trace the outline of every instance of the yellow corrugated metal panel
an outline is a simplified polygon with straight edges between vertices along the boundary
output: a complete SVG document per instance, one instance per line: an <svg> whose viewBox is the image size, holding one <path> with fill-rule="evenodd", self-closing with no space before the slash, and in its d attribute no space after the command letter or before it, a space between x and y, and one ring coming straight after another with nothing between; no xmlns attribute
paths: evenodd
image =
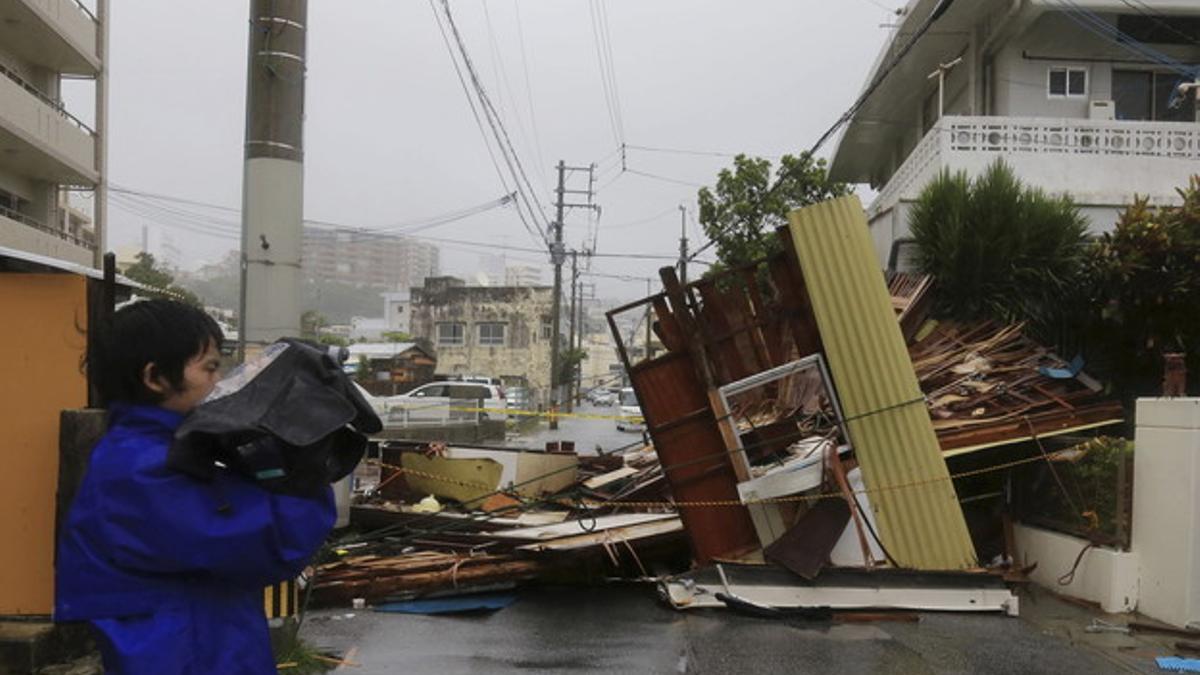
<svg viewBox="0 0 1200 675"><path fill-rule="evenodd" d="M870 237L861 203L852 195L790 212L790 232L798 255L830 369L848 424L848 431L860 463L882 539L896 561L903 566L931 570L961 569L975 565L975 553L903 339ZM916 483L921 487L901 487Z"/></svg>

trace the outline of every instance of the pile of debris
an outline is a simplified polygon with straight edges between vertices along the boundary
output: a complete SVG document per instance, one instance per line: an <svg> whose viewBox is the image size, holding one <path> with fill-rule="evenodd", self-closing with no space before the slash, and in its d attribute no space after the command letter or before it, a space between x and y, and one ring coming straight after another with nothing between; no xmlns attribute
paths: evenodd
<svg viewBox="0 0 1200 675"><path fill-rule="evenodd" d="M1016 612L1016 600L1005 586L1002 572L980 569L946 459L979 450L1121 422L1121 411L1082 370L1079 360L1067 363L1023 335L1022 327L930 321L932 279L910 274L881 278L861 206L852 196L792 212L790 226L778 230L782 252L746 266L682 285L671 268L662 269L663 292L609 312L610 326L646 419L647 426L699 570L663 580L663 593L676 607L723 606L766 613L818 607L846 610L874 608ZM631 363L615 317L624 312L646 312L668 352Z"/></svg>
<svg viewBox="0 0 1200 675"><path fill-rule="evenodd" d="M861 205L852 196L792 212L790 227L780 228L781 253L683 285L670 267L662 270L663 292L608 312L618 351L638 398L651 443L618 455L582 458L568 445L539 451L410 442L383 445L377 488L351 511L360 536L343 544L340 559L319 568L313 592L317 603L374 602L498 588L585 571L658 579L663 597L677 608L720 606L763 614L926 609L1017 613L1017 600L1005 584L1005 570L981 569L947 461L979 450L1120 423L1121 410L1083 370L1080 359L1068 363L1027 337L1020 326L930 320L932 281L917 275L880 276ZM666 352L631 363L616 316L625 312L648 313ZM672 567L693 569L677 576L660 573Z"/></svg>
<svg viewBox="0 0 1200 675"><path fill-rule="evenodd" d="M681 524L676 514L661 506L665 484L652 447L641 445L623 454L579 457L567 444L535 450L406 441L383 443L375 481L350 509L355 534L340 544L335 561L317 567L311 601L316 606L351 604L356 598L372 604L510 588L535 579L581 572L610 576L649 577L648 561L685 557ZM629 504L634 499L650 500L635 510Z"/></svg>
<svg viewBox="0 0 1200 675"><path fill-rule="evenodd" d="M1069 363L1025 336L1022 324L1000 326L986 320L972 324L929 322L929 328L918 334L910 345L910 352L942 449L952 456L972 449L1116 424L1124 420L1121 404L1106 395L1101 384L1083 372L1081 357Z"/></svg>

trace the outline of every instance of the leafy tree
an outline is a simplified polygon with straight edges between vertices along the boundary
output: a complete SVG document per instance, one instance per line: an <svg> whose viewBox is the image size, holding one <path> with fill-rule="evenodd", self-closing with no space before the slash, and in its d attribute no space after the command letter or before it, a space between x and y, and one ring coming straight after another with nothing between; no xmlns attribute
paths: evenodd
<svg viewBox="0 0 1200 675"><path fill-rule="evenodd" d="M175 284L174 274L167 268L158 264L153 255L144 251L137 254L135 263L125 270L123 274L130 279L162 291L156 294L168 297L175 296L175 298L196 306L203 306L201 300L192 292Z"/></svg>
<svg viewBox="0 0 1200 675"><path fill-rule="evenodd" d="M305 339L315 340L319 338L321 329L330 323L320 312L310 309L303 312L300 319L301 337Z"/></svg>
<svg viewBox="0 0 1200 675"><path fill-rule="evenodd" d="M994 318L1005 321L1028 321L1035 330L1049 330L1078 285L1086 248L1086 221L1067 196L1053 197L1036 188L1023 186L1009 167L998 159L978 179L970 180L964 172L953 174L945 170L923 189L911 213L909 226L918 248L918 264L922 271L936 277L938 310L941 314L961 319Z"/></svg>
<svg viewBox="0 0 1200 675"><path fill-rule="evenodd" d="M381 334L383 341L391 343L399 343L412 341L412 337L409 333L401 331L386 331Z"/></svg>
<svg viewBox="0 0 1200 675"><path fill-rule="evenodd" d="M349 340L338 335L328 334L319 334L316 339L318 343L326 345L346 347L350 344Z"/></svg>
<svg viewBox="0 0 1200 675"><path fill-rule="evenodd" d="M559 355L559 382L564 385L574 382L577 369L588 356L586 349L567 348L561 351Z"/></svg>
<svg viewBox="0 0 1200 675"><path fill-rule="evenodd" d="M1156 394L1160 391L1164 353L1186 353L1191 387L1200 381L1200 176L1193 177L1187 189L1179 191L1183 203L1179 206L1150 207L1146 198L1137 198L1122 214L1113 232L1102 235L1087 257L1087 277L1091 283L1091 299L1095 314L1089 341L1097 345L1118 385L1127 396Z"/></svg>
<svg viewBox="0 0 1200 675"><path fill-rule="evenodd" d="M699 220L706 236L715 243L719 266L733 267L750 262L778 250L779 245L774 230L787 223L787 214L790 210L846 194L850 191L846 184L832 181L827 176L825 159L814 159L806 151L798 156L786 155L782 157L773 184L771 179L772 167L770 160L740 154L735 157L733 167L720 170L714 190L704 187L699 190Z"/></svg>

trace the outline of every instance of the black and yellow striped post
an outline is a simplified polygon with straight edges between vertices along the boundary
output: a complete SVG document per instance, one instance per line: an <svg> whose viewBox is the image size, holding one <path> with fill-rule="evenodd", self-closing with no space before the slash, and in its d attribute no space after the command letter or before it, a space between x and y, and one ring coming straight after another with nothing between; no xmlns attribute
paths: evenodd
<svg viewBox="0 0 1200 675"><path fill-rule="evenodd" d="M268 587L264 590L264 607L267 619L288 618L294 617L298 613L299 599L298 585L296 580L287 580Z"/></svg>

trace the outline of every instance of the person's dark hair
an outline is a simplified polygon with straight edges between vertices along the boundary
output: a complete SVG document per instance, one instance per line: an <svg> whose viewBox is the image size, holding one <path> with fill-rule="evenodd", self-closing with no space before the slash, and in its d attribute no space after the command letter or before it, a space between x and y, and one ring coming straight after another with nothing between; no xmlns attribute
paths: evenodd
<svg viewBox="0 0 1200 675"><path fill-rule="evenodd" d="M99 326L89 347L86 364L103 405L118 402L156 404L163 398L143 384L143 372L147 364L153 363L158 375L164 377L173 389L183 389L183 372L188 361L204 352L211 340L220 349L225 337L218 324L202 310L191 305L169 300L154 299L132 303L116 311L106 325Z"/></svg>

